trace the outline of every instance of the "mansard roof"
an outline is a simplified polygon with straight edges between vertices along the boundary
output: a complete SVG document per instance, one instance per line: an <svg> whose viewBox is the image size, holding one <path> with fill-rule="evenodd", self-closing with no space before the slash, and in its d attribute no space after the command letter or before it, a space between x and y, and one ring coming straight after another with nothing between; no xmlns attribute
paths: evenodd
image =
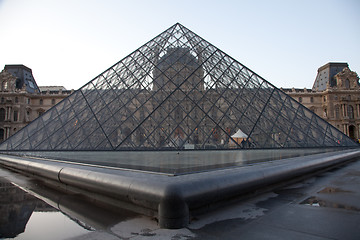
<svg viewBox="0 0 360 240"><path fill-rule="evenodd" d="M343 70L343 69L348 67L348 63L333 62L329 62L318 69L318 72L315 80L312 89L316 91L322 91L326 90L327 86L332 87L336 86L336 81L334 77L337 74Z"/></svg>
<svg viewBox="0 0 360 240"><path fill-rule="evenodd" d="M16 77L16 89L20 89L24 88L27 92L32 93L38 92L40 91L38 87L34 77L31 69L21 64L8 64L10 65L5 65L4 70L5 70L10 73L15 77Z"/></svg>

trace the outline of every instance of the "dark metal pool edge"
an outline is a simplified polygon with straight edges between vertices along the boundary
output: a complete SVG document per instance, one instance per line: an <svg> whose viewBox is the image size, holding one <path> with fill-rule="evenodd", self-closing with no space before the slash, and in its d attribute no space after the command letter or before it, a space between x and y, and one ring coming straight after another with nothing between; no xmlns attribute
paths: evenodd
<svg viewBox="0 0 360 240"><path fill-rule="evenodd" d="M23 172L34 177L46 178L74 187L105 195L122 201L126 201L139 206L157 211L160 228L179 228L186 227L189 223L191 211L208 205L229 199L268 185L287 180L356 158L360 157L360 150L355 149L336 152L319 154L278 161L240 168L226 169L189 175L172 176L156 175L145 173L131 173L119 170L107 171L94 167L83 167L60 163L51 163L43 161L0 154L0 164L8 168Z"/></svg>

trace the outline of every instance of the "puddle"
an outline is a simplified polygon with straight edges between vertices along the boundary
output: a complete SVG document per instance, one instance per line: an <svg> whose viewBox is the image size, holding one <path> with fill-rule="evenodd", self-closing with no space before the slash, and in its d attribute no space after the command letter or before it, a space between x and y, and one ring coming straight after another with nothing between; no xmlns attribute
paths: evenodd
<svg viewBox="0 0 360 240"><path fill-rule="evenodd" d="M0 177L0 239L62 239L81 235L89 232L89 230L79 222L74 221L51 206L28 193L4 179Z"/></svg>
<svg viewBox="0 0 360 240"><path fill-rule="evenodd" d="M54 240L61 239L88 240L102 239L107 240L113 240L133 238L136 239L146 239L150 238L157 239L187 239L194 236L189 230L185 229L180 231L170 232L171 236L161 230L154 219L143 217L127 209L118 208L93 200L88 195L58 191L45 185L40 181L30 179L21 176L18 180L16 177L7 178L0 176L0 239L35 239L39 240L44 239L50 239Z"/></svg>
<svg viewBox="0 0 360 240"><path fill-rule="evenodd" d="M66 239L72 237L81 235L89 232L88 230L77 224L67 217L60 212L33 212L26 225L25 231L14 238L17 239L53 239Z"/></svg>
<svg viewBox="0 0 360 240"><path fill-rule="evenodd" d="M319 200L315 197L311 197L307 199L300 203L301 204L305 205L310 206L320 207L321 206Z"/></svg>
<svg viewBox="0 0 360 240"><path fill-rule="evenodd" d="M327 187L318 192L319 193L344 193L348 192L346 193L351 193L351 191L341 190L343 189L331 187Z"/></svg>
<svg viewBox="0 0 360 240"><path fill-rule="evenodd" d="M354 211L360 211L360 209L349 205L341 204L334 202L324 200L317 197L310 197L308 198L299 204L316 207L322 207L333 208L349 210Z"/></svg>

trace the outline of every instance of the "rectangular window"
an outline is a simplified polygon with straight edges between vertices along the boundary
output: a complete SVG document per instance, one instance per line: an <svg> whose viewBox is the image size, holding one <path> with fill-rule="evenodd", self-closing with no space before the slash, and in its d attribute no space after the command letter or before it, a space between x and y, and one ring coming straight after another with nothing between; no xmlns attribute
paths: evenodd
<svg viewBox="0 0 360 240"><path fill-rule="evenodd" d="M14 111L14 118L13 118L16 123L18 120L18 111Z"/></svg>

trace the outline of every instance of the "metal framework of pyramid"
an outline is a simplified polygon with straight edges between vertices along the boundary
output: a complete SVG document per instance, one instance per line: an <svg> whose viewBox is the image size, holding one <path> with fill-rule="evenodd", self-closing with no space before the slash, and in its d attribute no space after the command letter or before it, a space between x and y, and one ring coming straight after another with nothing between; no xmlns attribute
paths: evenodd
<svg viewBox="0 0 360 240"><path fill-rule="evenodd" d="M231 57L183 26L177 23L105 71L31 123L0 145L1 150L117 150L208 149L275 148L300 147L347 146L355 146L354 142L344 134L258 75ZM241 138L235 133L243 132Z"/></svg>

